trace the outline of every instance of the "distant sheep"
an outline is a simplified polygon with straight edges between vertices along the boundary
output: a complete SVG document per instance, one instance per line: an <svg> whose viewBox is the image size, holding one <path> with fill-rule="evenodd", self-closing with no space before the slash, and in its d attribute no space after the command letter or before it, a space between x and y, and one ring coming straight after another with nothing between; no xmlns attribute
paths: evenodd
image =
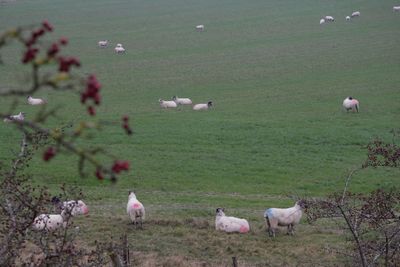
<svg viewBox="0 0 400 267"><path fill-rule="evenodd" d="M331 22L335 21L334 17L330 16L325 16L325 20L329 22Z"/></svg>
<svg viewBox="0 0 400 267"><path fill-rule="evenodd" d="M264 216L269 235L275 238L275 232L279 226L287 226L288 232L287 234L294 235L294 226L299 223L302 216L302 211L305 207L305 202L301 200L296 202L294 207L284 209L280 208L270 208L265 211Z"/></svg>
<svg viewBox="0 0 400 267"><path fill-rule="evenodd" d="M352 19L354 17L359 17L360 15L360 11L356 11L352 13L351 15Z"/></svg>
<svg viewBox="0 0 400 267"><path fill-rule="evenodd" d="M28 96L27 100L28 104L33 105L42 105L47 103L47 101L43 99L39 98L34 98L30 96Z"/></svg>
<svg viewBox="0 0 400 267"><path fill-rule="evenodd" d="M400 6L393 6L393 11L396 11L394 12L400 11Z"/></svg>
<svg viewBox="0 0 400 267"><path fill-rule="evenodd" d="M181 105L190 105L192 104L192 100L188 98L180 98L176 96L173 96L172 99L176 104Z"/></svg>
<svg viewBox="0 0 400 267"><path fill-rule="evenodd" d="M127 206L127 213L129 216L132 222L136 227L140 224L141 229L142 227L143 221L145 218L145 209L142 203L138 200L136 196L133 191L129 191L128 201Z"/></svg>
<svg viewBox="0 0 400 267"><path fill-rule="evenodd" d="M323 18L321 19L320 20L320 25L325 23L325 19Z"/></svg>
<svg viewBox="0 0 400 267"><path fill-rule="evenodd" d="M216 217L215 224L216 230L218 230L230 233L233 232L246 233L250 231L250 227L248 222L246 219L242 219L234 217L230 217L226 216L224 212L224 208L217 208L216 211Z"/></svg>
<svg viewBox="0 0 400 267"><path fill-rule="evenodd" d="M351 19L350 16L346 16L346 20L349 21Z"/></svg>
<svg viewBox="0 0 400 267"><path fill-rule="evenodd" d="M24 121L25 117L24 118L25 113L21 112L17 115L11 115L3 119L5 120L2 121L9 123L7 122L18 121Z"/></svg>
<svg viewBox="0 0 400 267"><path fill-rule="evenodd" d="M125 49L123 48L122 44L117 44L115 48L114 49L116 53L125 53Z"/></svg>
<svg viewBox="0 0 400 267"><path fill-rule="evenodd" d="M167 101L160 99L159 98L159 102L161 107L166 109L169 108L176 108L177 106L177 104L173 101Z"/></svg>
<svg viewBox="0 0 400 267"><path fill-rule="evenodd" d="M59 198L57 197L53 197L52 199L52 203L54 204L56 208L56 212L62 212L62 210L67 209L69 210L72 216L85 215L89 213L89 209L87 205L81 200L75 201L77 200L73 200L61 202Z"/></svg>
<svg viewBox="0 0 400 267"><path fill-rule="evenodd" d="M108 40L102 40L98 42L98 46L102 48L104 48L108 46Z"/></svg>
<svg viewBox="0 0 400 267"><path fill-rule="evenodd" d="M353 98L350 96L343 101L343 106L346 110L347 111L351 110L355 112L359 112L359 102L358 100Z"/></svg>
<svg viewBox="0 0 400 267"><path fill-rule="evenodd" d="M212 105L212 101L209 101L209 102L205 104L206 103L197 104L193 106L193 110L199 111L200 110L208 110Z"/></svg>
<svg viewBox="0 0 400 267"><path fill-rule="evenodd" d="M204 31L204 27L205 29L204 25L198 25L194 28L198 31Z"/></svg>

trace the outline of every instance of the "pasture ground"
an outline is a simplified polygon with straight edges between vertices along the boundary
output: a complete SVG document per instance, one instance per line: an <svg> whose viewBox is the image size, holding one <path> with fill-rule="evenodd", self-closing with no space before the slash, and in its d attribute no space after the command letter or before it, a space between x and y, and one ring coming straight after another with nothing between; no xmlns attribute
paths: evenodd
<svg viewBox="0 0 400 267"><path fill-rule="evenodd" d="M331 266L347 264L332 248L347 246L346 240L334 222L321 222L315 225L301 224L294 238L281 234L274 240L267 238L262 215L266 207L293 205L293 196L324 196L343 187L345 173L365 161L367 142L378 136L386 140L393 138L389 130L399 128L400 36L400 14L392 12L393 1L353 0L349 1L311 0L235 0L205 1L161 0L68 0L0 1L0 31L19 25L27 25L48 19L55 27L54 37L67 36L70 42L66 53L80 58L84 66L74 72L81 74L95 73L102 84L103 103L98 110L98 118L120 121L120 114L129 114L135 134L129 139L119 127L105 126L99 135L86 141L87 144L103 146L120 158L131 160L131 173L121 176L117 184L100 183L94 177L80 178L76 172L77 161L68 155L58 156L45 165L39 157L32 162L30 170L36 184L45 184L56 194L61 183L83 187L91 213L87 218L75 218L84 238L90 246L94 241L127 233L135 256L135 263L145 266L229 265L231 256L238 256L240 266L308 266L312 265ZM352 179L350 189L359 192L367 192L378 187L390 188L399 184L400 170L382 168L361 170ZM77 97L67 93L44 91L34 96L47 98L51 107L62 105L65 111L53 125L76 123L88 118ZM20 65L21 48L12 45L1 51L5 66L0 66L0 84L25 85L27 69ZM214 229L214 208L224 206L228 215L248 218L253 232L246 235L216 233ZM125 208L129 189L134 190L146 207L147 217L144 231L135 231L128 223ZM169 99L174 95L191 98L196 103L212 100L215 106L210 112L194 112L188 107L172 110L159 110L158 98ZM17 148L20 138L15 129L3 124L0 128L0 161L8 162ZM360 100L360 113L346 113L341 108L342 99L350 95ZM21 102L15 111L26 111L28 119L35 109ZM127 51L125 55L116 55L113 50L115 43L122 43ZM333 15L337 21L320 26L319 19L325 15ZM345 16L356 10L361 10L361 17L346 23ZM108 49L97 49L97 41L107 39L112 43ZM13 99L3 98L0 103L3 112ZM194 27L199 24L205 24L205 32L195 32Z"/></svg>

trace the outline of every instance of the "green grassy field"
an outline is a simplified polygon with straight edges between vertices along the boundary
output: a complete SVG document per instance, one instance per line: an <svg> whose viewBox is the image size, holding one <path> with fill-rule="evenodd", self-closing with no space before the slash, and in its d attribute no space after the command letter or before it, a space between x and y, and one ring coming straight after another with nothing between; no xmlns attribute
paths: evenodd
<svg viewBox="0 0 400 267"><path fill-rule="evenodd" d="M71 156L58 156L47 165L37 158L29 169L35 176L35 182L48 185L55 193L62 182L82 186L91 209L90 218L78 219L84 235L92 240L128 231L135 251L163 259L166 265L176 266L181 263L225 265L234 254L242 265L306 265L310 257L323 258L327 265L336 265L341 257L327 253L327 245L343 242L334 227L301 225L296 237L281 236L272 241L265 236L262 215L265 207L293 205L292 196L323 196L343 187L345 174L351 169L361 165L366 157L365 145L377 136L390 141L390 129L399 128L400 36L400 15L391 11L394 1L262 0L243 1L235 0L170 1L37 0L0 3L0 31L48 19L56 28L55 37L66 36L71 40L66 53L78 56L84 65L77 73L96 73L102 84L103 103L97 114L106 120L120 120L120 114L130 115L135 133L130 139L117 127L107 127L88 143L102 146L132 163L131 173L122 176L116 185L101 184L93 177L81 179L76 170L76 162ZM392 169L367 169L357 173L350 184L351 191L366 192L381 187L389 188L399 184L400 171ZM229 214L248 218L254 231L248 236L217 234L213 231L214 210L223 205ZM47 98L51 107L62 105L67 112L60 114L62 124L75 123L88 118L76 95L44 91L36 95ZM6 65L0 67L0 84L23 85L27 69L19 65L21 48L10 46L1 52ZM134 231L127 223L125 208L128 189L133 189L147 208L148 222L144 231ZM174 95L191 98L196 103L212 100L215 106L209 112L194 112L188 106L177 110L160 110L158 98L169 99ZM8 161L18 147L19 137L11 127L4 125L0 127L0 160ZM360 100L360 113L346 113L341 108L342 99L350 95ZM115 43L122 43L127 51L125 55L116 55L113 50ZM320 26L319 19L325 15L333 15L337 21ZM361 10L361 17L346 23L344 18L355 10ZM112 43L108 49L97 49L97 41L107 39ZM20 103L19 110L31 115L35 108ZM0 100L1 111L5 111L12 99L4 98ZM205 32L195 32L194 25L205 24Z"/></svg>

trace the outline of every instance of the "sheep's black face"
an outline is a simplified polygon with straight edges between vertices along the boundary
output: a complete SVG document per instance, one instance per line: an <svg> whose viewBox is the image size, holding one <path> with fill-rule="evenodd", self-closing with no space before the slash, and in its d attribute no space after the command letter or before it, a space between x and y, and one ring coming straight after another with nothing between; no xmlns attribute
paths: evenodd
<svg viewBox="0 0 400 267"><path fill-rule="evenodd" d="M306 209L307 207L307 202L304 200L300 200L297 202L299 206L303 209Z"/></svg>

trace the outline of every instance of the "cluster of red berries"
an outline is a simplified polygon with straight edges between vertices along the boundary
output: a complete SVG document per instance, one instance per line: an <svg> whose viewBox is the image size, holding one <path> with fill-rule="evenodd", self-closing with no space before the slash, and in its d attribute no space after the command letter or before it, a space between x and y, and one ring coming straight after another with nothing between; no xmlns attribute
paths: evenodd
<svg viewBox="0 0 400 267"><path fill-rule="evenodd" d="M122 118L122 126L125 131L128 135L131 135L133 132L128 123L129 119L130 118L126 115L125 114Z"/></svg>
<svg viewBox="0 0 400 267"><path fill-rule="evenodd" d="M36 56L40 49L33 47L36 43L38 39L46 33L46 31L49 32L53 31L53 28L51 24L47 21L43 21L41 27L37 29L32 31L30 38L26 41L25 40L25 45L27 48L21 61L25 64L30 62L35 59Z"/></svg>
<svg viewBox="0 0 400 267"><path fill-rule="evenodd" d="M116 160L112 166L112 171L117 174L121 172L122 171L128 171L130 166L128 161L118 160ZM104 175L102 170L99 166L99 168L97 168L95 174L98 180L102 180L104 179ZM115 176L114 179L115 181Z"/></svg>
<svg viewBox="0 0 400 267"><path fill-rule="evenodd" d="M101 100L101 96L99 92L101 87L101 85L98 81L95 75L91 74L87 79L86 84L86 89L81 94L81 103L84 104L86 103L88 99L92 99L95 105L99 105ZM88 113L93 116L95 115L95 111L94 106L90 105L88 107Z"/></svg>

